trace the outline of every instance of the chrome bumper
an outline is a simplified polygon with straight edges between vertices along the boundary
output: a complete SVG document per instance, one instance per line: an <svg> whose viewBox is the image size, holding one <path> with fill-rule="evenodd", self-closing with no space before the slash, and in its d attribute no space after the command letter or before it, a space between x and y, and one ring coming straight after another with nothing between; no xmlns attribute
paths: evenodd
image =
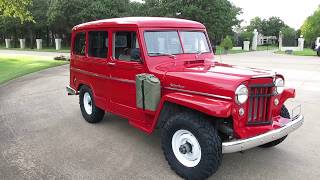
<svg viewBox="0 0 320 180"><path fill-rule="evenodd" d="M281 138L285 136L299 128L303 123L305 118L301 115L299 115L290 122L278 129L272 130L263 134L253 137L245 139L238 140L227 142L223 142L222 145L222 151L225 155L225 153L230 153L242 151L255 147L262 145Z"/></svg>
<svg viewBox="0 0 320 180"><path fill-rule="evenodd" d="M68 95L77 95L78 93L79 92L75 90L69 86L66 87L66 88Z"/></svg>

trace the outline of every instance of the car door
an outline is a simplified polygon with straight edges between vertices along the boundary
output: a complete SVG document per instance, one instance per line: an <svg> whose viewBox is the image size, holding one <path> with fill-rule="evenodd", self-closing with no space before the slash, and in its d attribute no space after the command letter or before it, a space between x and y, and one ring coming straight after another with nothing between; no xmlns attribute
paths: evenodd
<svg viewBox="0 0 320 180"><path fill-rule="evenodd" d="M108 30L98 29L100 30L92 30L86 32L86 47L85 54L83 51L81 58L78 58L75 62L76 71L78 72L78 79L83 82L79 82L86 85L90 87L93 93L96 105L102 109L106 109L107 103L109 99L108 94L106 90L109 83L109 67L107 63L109 61L110 55L108 45L109 47L109 34Z"/></svg>
<svg viewBox="0 0 320 180"><path fill-rule="evenodd" d="M139 115L139 111L136 107L136 98L135 75L145 72L145 67L140 57L140 49L138 33L135 29L122 29L118 28L112 30L112 60L108 63L110 67L110 71L111 89L110 103L112 111L130 119Z"/></svg>

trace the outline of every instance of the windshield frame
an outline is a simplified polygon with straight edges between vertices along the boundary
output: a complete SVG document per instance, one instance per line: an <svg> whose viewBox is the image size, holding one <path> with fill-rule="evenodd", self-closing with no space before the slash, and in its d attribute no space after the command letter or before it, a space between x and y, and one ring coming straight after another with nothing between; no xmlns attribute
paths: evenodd
<svg viewBox="0 0 320 180"><path fill-rule="evenodd" d="M148 48L145 36L146 31L147 32L177 32L181 48L182 52L180 53L171 54L174 55L172 56L187 54L205 54L212 53L212 49L208 36L207 32L203 29L152 29L148 30L144 30L143 33L143 39L145 47L146 53L146 55L150 57L155 57L162 56L164 55L150 55L149 51L148 53ZM210 51L198 52L185 52L184 45L182 41L181 32L200 32L204 34L206 39L209 50Z"/></svg>

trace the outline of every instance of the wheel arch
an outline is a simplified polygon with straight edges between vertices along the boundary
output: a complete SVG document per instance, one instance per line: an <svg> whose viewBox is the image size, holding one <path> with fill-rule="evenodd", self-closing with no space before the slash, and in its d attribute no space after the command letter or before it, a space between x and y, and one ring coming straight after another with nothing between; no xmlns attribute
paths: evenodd
<svg viewBox="0 0 320 180"><path fill-rule="evenodd" d="M172 93L162 97L155 117L153 126L152 130L156 128L158 129L162 128L170 116L179 112L188 111L196 113L201 113L207 116L218 118L216 119L223 118L227 118L231 116L232 102L224 100L218 99L212 99L202 96L197 96L181 93Z"/></svg>

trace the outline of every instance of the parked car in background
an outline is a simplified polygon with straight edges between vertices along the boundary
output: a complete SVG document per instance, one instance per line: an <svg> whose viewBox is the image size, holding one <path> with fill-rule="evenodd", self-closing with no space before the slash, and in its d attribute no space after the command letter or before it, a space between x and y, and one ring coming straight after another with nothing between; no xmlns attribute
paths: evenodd
<svg viewBox="0 0 320 180"><path fill-rule="evenodd" d="M66 92L71 95L79 95L80 108L84 119L90 123L97 123L103 119L105 111L113 113L127 119L131 125L149 134L156 129L161 129L161 142L165 157L172 169L180 176L187 179L203 179L207 178L217 171L222 161L223 153L230 153L242 151L259 146L265 148L273 147L285 140L289 134L299 128L303 123L304 118L299 111L300 107L294 108L291 114L284 104L287 99L295 97L295 89L285 87L285 81L283 75L271 71L251 68L245 68L221 63L214 61L214 54L204 25L194 21L172 18L130 17L124 18L108 19L85 23L74 27L72 31L72 42L70 68L70 82Z"/></svg>

